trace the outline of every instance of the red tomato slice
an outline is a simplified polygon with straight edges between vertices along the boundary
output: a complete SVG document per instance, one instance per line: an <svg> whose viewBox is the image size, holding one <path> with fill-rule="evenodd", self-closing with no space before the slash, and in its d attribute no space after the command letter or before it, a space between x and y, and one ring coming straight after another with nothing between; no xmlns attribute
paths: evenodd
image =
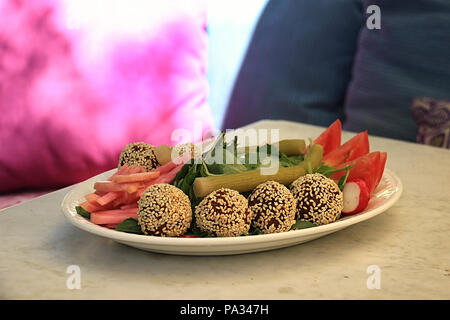
<svg viewBox="0 0 450 320"><path fill-rule="evenodd" d="M341 168L351 164L355 165L350 171L348 178L348 180L353 179L361 179L365 181L369 189L370 193L375 189L379 176L381 157L380 152L373 152L357 158L357 159L350 161L338 166L338 168ZM330 177L337 182L346 172L337 172Z"/></svg>
<svg viewBox="0 0 450 320"><path fill-rule="evenodd" d="M369 153L369 143L367 130L358 134L346 142L338 148L323 156L323 160L326 165L333 167L337 167L344 163L354 160Z"/></svg>
<svg viewBox="0 0 450 320"><path fill-rule="evenodd" d="M322 134L314 140L314 143L318 144L322 146L324 151L324 155L325 155L338 148L341 144L341 130L342 126L341 121L338 119L330 125Z"/></svg>
<svg viewBox="0 0 450 320"><path fill-rule="evenodd" d="M380 182L383 175L386 162L387 158L387 153L385 152L380 152L380 158L378 171L378 175L374 188L375 190L376 188Z"/></svg>

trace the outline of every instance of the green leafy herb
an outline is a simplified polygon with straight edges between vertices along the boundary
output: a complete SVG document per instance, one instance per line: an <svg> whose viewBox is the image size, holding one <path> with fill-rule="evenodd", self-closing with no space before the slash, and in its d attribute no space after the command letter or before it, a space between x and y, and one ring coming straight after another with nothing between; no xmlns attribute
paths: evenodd
<svg viewBox="0 0 450 320"><path fill-rule="evenodd" d="M338 186L341 191L343 191L345 185L350 172L350 169L346 171L345 175L343 175L340 179L338 183Z"/></svg>
<svg viewBox="0 0 450 320"><path fill-rule="evenodd" d="M337 169L326 165L320 165L315 171L314 169L314 173L320 173L329 178L330 176L336 172L343 171L345 171L350 168L354 166L353 165L347 166L346 167Z"/></svg>
<svg viewBox="0 0 450 320"><path fill-rule="evenodd" d="M304 155L302 154L297 154L299 155L289 156L288 158L291 163L292 167L293 166L300 164L303 160L304 162ZM281 155L281 152L280 153Z"/></svg>
<svg viewBox="0 0 450 320"><path fill-rule="evenodd" d="M188 163L184 165L183 166L178 172L175 177L172 181L171 184L178 186L178 182L182 181L185 176L187 173L190 167L190 164Z"/></svg>
<svg viewBox="0 0 450 320"><path fill-rule="evenodd" d="M352 164L339 169L324 165L319 166L314 172L316 173L320 173L329 178L330 176L336 172L342 171L346 171L346 172L340 179L338 183L338 185L341 191L342 191L344 187L350 172L351 168L353 168L355 164Z"/></svg>
<svg viewBox="0 0 450 320"><path fill-rule="evenodd" d="M137 220L132 218L128 218L115 227L115 230L129 233L140 234L144 234L141 229L139 225Z"/></svg>
<svg viewBox="0 0 450 320"><path fill-rule="evenodd" d="M181 170L184 170L183 174L177 175L171 183L179 188L187 195L189 199L191 204L192 212L194 212L195 208L202 199L196 197L193 188L193 183L196 177L206 176L211 173L209 173L208 169L204 163L202 160L202 164L195 163L191 163L185 164ZM194 215L188 232L189 234L196 235L202 237L209 236L201 232L197 227L195 221L195 217Z"/></svg>
<svg viewBox="0 0 450 320"><path fill-rule="evenodd" d="M205 154L205 164L208 170L211 175L226 174L231 174L243 172L256 168L256 165L249 165L248 156L248 152L238 152L237 145L238 143L237 136L234 137L232 144L225 142L225 134L220 134L217 140L214 144L214 148L209 153ZM222 158L220 163L214 163L212 158L215 156L216 149L221 143L222 149Z"/></svg>
<svg viewBox="0 0 450 320"><path fill-rule="evenodd" d="M184 175L180 175L175 177L175 179L170 183L181 189L185 194L189 196L190 192L190 188L191 190L193 182L197 176L198 172L198 164L193 163L195 164L185 164L181 170L183 170Z"/></svg>
<svg viewBox="0 0 450 320"><path fill-rule="evenodd" d="M78 214L85 218L90 219L90 213L81 207L80 206L76 206L76 209L75 207L77 214Z"/></svg>
<svg viewBox="0 0 450 320"><path fill-rule="evenodd" d="M291 227L291 230L297 230L314 227L318 226L309 221L297 220L295 224Z"/></svg>
<svg viewBox="0 0 450 320"><path fill-rule="evenodd" d="M292 156L288 156L282 152L280 150L279 153L279 163L280 167L288 167L297 165L301 163L304 159L304 155L302 154Z"/></svg>
<svg viewBox="0 0 450 320"><path fill-rule="evenodd" d="M191 224L190 228L189 228L187 233L190 234L204 238L213 237L215 236L209 234L206 232L201 231L198 227L195 222L195 218L193 215L193 220Z"/></svg>
<svg viewBox="0 0 450 320"><path fill-rule="evenodd" d="M247 235L259 235L264 233L258 228L251 226L249 230Z"/></svg>

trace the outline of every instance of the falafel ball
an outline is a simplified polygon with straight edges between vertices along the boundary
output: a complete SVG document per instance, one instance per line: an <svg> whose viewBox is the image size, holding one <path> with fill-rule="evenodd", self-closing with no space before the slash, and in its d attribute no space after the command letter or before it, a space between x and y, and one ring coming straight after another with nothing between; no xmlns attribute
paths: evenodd
<svg viewBox="0 0 450 320"><path fill-rule="evenodd" d="M155 154L155 146L142 142L135 142L125 146L120 155L119 159L118 168L121 168L124 164L133 165L138 165L144 168L148 171L156 168L160 166L160 165Z"/></svg>
<svg viewBox="0 0 450 320"><path fill-rule="evenodd" d="M343 208L343 194L336 183L322 174L316 173L302 176L293 182L291 186L291 192L297 200L297 219L309 221L317 225L323 225L333 222L338 219Z"/></svg>
<svg viewBox="0 0 450 320"><path fill-rule="evenodd" d="M296 200L287 187L275 181L268 181L257 186L250 195L248 199L249 207L253 213L254 217L252 222L253 226L259 229L265 234L289 231L293 224L295 224L296 208L297 202Z"/></svg>
<svg viewBox="0 0 450 320"><path fill-rule="evenodd" d="M138 222L144 234L149 235L175 237L183 235L189 229L192 219L192 213L191 204L186 194L181 190L173 185L165 184L155 184L147 188L138 202L139 207L138 214Z"/></svg>
<svg viewBox="0 0 450 320"><path fill-rule="evenodd" d="M202 200L195 209L195 213L196 223L200 230L214 236L223 237L233 237L242 235L248 233L252 220L253 214L248 207L248 202L246 198L238 192L234 190L226 188L221 188L211 193Z"/></svg>

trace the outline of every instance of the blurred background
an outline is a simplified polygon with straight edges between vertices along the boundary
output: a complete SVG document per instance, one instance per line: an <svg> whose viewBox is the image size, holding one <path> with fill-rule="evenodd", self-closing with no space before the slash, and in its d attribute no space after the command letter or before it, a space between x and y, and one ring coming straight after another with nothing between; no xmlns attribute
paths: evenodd
<svg viewBox="0 0 450 320"><path fill-rule="evenodd" d="M254 30L260 16L268 1L269 0L251 0L241 1L237 0L221 1L213 1L208 1L208 27L207 29L209 37L209 64L207 72L207 76L210 87L208 101L214 116L214 123L217 128L221 128L223 123L227 106L235 80L237 76L244 58Z"/></svg>

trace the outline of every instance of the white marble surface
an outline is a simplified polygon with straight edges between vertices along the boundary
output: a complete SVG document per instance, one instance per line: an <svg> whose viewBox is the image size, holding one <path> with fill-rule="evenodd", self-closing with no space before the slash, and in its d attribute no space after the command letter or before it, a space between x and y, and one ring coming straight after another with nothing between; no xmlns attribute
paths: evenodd
<svg viewBox="0 0 450 320"><path fill-rule="evenodd" d="M317 240L288 248L253 254L213 257L175 256L145 252L79 230L65 220L60 210L60 204L69 187L0 212L0 298L7 299L450 299L450 151L421 145L370 136L371 150L388 151L387 167L402 178L404 189L402 197L391 209L369 220ZM283 132L283 137L315 137L323 128L294 124L291 131ZM369 265L378 265L381 271L381 288L369 290L365 284L369 275L366 271ZM69 276L66 272L70 265L79 265L81 273L81 288L70 290L65 286ZM277 127L277 122L263 122L255 125ZM344 141L350 137L352 133L344 133Z"/></svg>

